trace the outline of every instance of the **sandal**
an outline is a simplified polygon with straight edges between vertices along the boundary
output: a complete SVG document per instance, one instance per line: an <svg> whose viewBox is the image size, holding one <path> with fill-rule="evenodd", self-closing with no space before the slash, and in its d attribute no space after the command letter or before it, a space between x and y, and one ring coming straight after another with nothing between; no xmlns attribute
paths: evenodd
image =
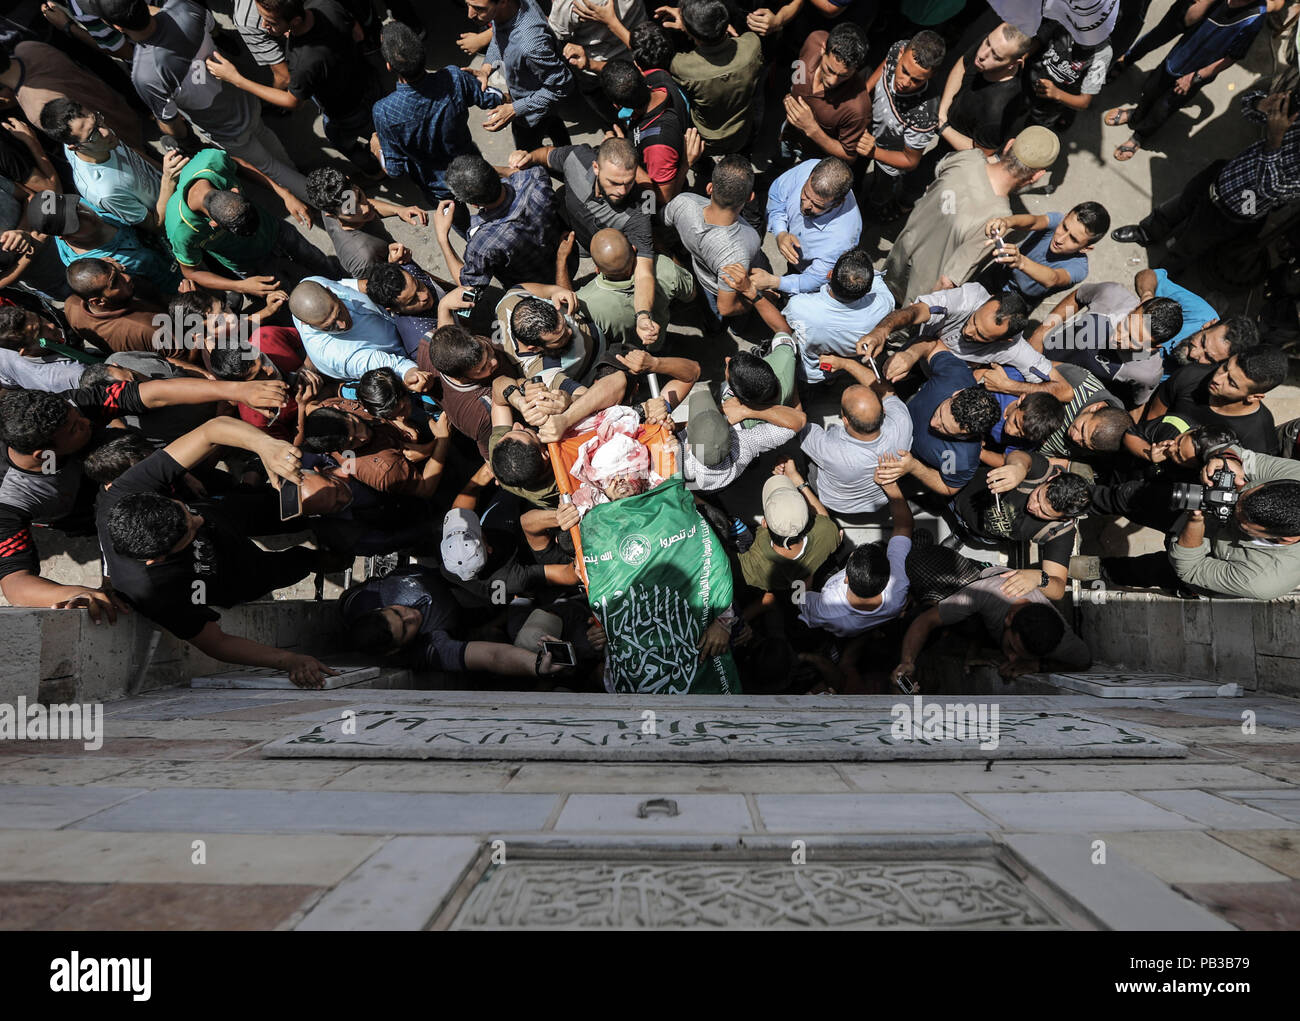
<svg viewBox="0 0 1300 1021"><path fill-rule="evenodd" d="M1131 159L1136 152L1140 150L1140 145L1135 139L1130 139L1116 148L1113 155L1115 160L1121 162L1125 162Z"/></svg>
<svg viewBox="0 0 1300 1021"><path fill-rule="evenodd" d="M1128 123L1132 112L1134 108L1128 108L1118 107L1107 111L1104 117L1104 124L1108 126L1121 126Z"/></svg>

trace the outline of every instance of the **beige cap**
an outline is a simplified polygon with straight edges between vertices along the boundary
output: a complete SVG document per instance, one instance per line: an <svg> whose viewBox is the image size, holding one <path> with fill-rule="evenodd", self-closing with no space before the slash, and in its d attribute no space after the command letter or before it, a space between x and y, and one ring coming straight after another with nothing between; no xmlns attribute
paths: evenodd
<svg viewBox="0 0 1300 1021"><path fill-rule="evenodd" d="M762 493L762 505L766 526L776 539L792 538L801 534L807 526L809 519L809 506L803 495L786 475L773 475L764 485Z"/></svg>
<svg viewBox="0 0 1300 1021"><path fill-rule="evenodd" d="M1058 136L1048 128L1036 124L1023 129L1013 143L1012 154L1023 165L1033 170L1046 169L1052 166L1060 151L1060 142Z"/></svg>

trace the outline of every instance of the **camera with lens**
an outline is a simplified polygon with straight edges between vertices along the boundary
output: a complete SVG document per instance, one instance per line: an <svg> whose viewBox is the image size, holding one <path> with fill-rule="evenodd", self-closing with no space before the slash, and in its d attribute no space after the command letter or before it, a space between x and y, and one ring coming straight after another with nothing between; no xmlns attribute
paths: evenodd
<svg viewBox="0 0 1300 1021"><path fill-rule="evenodd" d="M1236 477L1231 468L1225 465L1212 475L1212 485L1206 486L1194 483L1179 483L1174 485L1169 507L1174 510L1199 510L1216 517L1221 524L1226 524L1233 516L1239 497L1236 486Z"/></svg>

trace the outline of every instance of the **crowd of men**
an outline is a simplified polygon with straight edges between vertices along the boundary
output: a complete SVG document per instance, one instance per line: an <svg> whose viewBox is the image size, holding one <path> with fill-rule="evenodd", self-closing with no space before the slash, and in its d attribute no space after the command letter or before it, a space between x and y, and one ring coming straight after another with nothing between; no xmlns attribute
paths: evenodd
<svg viewBox="0 0 1300 1021"><path fill-rule="evenodd" d="M478 0L372 4L369 0L71 1L21 4L0 22L0 589L9 605L65 608L111 622L129 608L220 661L281 669L310 688L332 671L313 654L266 646L223 629L220 612L367 557L370 571L340 598L341 633L360 651L402 662L442 682L599 688L607 636L585 597L573 539L582 514L558 484L551 445L589 415L620 406L677 432L682 475L732 565L734 603L700 639L701 656L731 648L746 692L881 692L926 682L923 654L956 628L982 629L1009 677L1051 664L1087 669L1091 654L1061 612L1069 582L1160 588L1175 595L1277 599L1300 585L1300 422L1275 423L1266 396L1288 379L1288 356L1250 316L1223 314L1177 280L1200 260L1255 243L1267 221L1300 200L1295 68L1245 91L1225 115L1259 122L1259 139L1239 152L1205 153L1185 187L1136 224L1112 223L1105 196L1051 196L1052 212L1028 214L1017 195L1061 179L1075 124L1131 125L1132 138L1097 158L1125 163L1271 28L1279 0L1178 0L1148 26L1143 0L1103 2L1103 29L1072 16L1076 5L974 0L751 0ZM89 588L48 578L38 548L49 531L98 537L104 584ZM1166 534L1166 548L1141 556L1099 558L1087 519L1119 518ZM1092 100L1140 59L1172 42L1132 105L1094 110ZM1123 281L1090 275L1089 252L1119 244L1152 266ZM442 265L424 267L384 224L401 221L436 246ZM459 32L454 63L430 68L433 24ZM325 142L285 147L288 125L319 115ZM488 161L470 126L511 136L509 157ZM642 488L619 474L597 499L627 499ZM888 540L856 544L844 532L881 527ZM596 130L593 144L573 143L572 125ZM574 665L544 642L572 643Z"/></svg>

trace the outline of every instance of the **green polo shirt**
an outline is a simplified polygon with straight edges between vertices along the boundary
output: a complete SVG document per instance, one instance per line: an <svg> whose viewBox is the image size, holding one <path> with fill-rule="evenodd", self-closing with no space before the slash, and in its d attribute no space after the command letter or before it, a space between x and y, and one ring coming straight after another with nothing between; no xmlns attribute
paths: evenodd
<svg viewBox="0 0 1300 1021"><path fill-rule="evenodd" d="M636 330L637 320L634 302L634 280L612 281L600 273L576 293L592 322L599 327L607 342L640 345ZM654 265L655 283L652 317L660 326L662 339L670 322L670 303L691 300L694 294L694 278L690 271L680 266L667 256L662 254L656 257Z"/></svg>
<svg viewBox="0 0 1300 1021"><path fill-rule="evenodd" d="M250 237L239 237L222 228L213 228L206 214L193 212L187 204L187 192L196 180L207 180L220 190L232 190L240 185L237 165L223 149L207 148L191 157L179 174L176 190L166 207L165 230L177 262L183 267L195 268L201 266L205 253L235 276L244 277L259 272L258 263L270 254L276 238L277 220L259 206L259 223L257 231Z"/></svg>
<svg viewBox="0 0 1300 1021"><path fill-rule="evenodd" d="M704 140L706 153L711 155L735 152L746 147L753 125L753 97L755 87L765 68L759 37L751 32L744 32L737 38L727 38L715 46L699 45L692 50L675 55L670 65L670 73L683 90L689 102L692 121Z"/></svg>

